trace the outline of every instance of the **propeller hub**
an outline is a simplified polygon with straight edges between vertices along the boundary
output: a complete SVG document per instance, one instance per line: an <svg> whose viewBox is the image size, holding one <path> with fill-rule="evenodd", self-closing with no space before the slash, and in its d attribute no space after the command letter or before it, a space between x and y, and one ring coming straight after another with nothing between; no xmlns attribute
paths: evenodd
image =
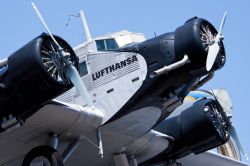
<svg viewBox="0 0 250 166"><path fill-rule="evenodd" d="M69 66L73 65L77 67L78 65L78 60L76 56L74 54L73 50L60 39L56 37L55 37L60 45L61 43L61 47L59 49L53 41L49 36L48 36L43 39L40 50L41 56L41 60L45 68L52 77L54 79L59 82L69 84L70 82L65 73L66 67ZM48 35L46 34L45 34L43 35Z"/></svg>

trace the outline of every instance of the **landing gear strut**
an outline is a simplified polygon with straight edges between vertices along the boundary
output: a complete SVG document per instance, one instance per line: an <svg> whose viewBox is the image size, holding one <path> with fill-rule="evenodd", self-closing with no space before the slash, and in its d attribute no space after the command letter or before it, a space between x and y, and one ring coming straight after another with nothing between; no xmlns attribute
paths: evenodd
<svg viewBox="0 0 250 166"><path fill-rule="evenodd" d="M23 161L22 166L64 166L64 164L71 155L75 150L78 147L80 139L77 139L68 144L68 145L65 149L61 154L61 156L57 150L56 150L58 146L59 142L59 138L58 134L54 133L49 133L49 137L50 137L49 141L49 145L35 147L28 153L26 155ZM90 140L86 137L85 137L88 141L96 146L99 150L99 154L103 159L103 151L101 135L100 129L98 128L96 132L97 141L98 145L96 145Z"/></svg>

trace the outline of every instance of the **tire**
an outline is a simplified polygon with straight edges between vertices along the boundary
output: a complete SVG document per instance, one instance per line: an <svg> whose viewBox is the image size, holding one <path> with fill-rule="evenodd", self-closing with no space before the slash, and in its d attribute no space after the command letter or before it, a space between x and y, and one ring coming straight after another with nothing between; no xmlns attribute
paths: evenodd
<svg viewBox="0 0 250 166"><path fill-rule="evenodd" d="M59 153L53 148L49 146L39 146L34 148L29 152L27 153L23 161L22 166L30 166L33 160L39 157L45 158L48 164L49 162L50 166L62 166L64 165L61 157Z"/></svg>

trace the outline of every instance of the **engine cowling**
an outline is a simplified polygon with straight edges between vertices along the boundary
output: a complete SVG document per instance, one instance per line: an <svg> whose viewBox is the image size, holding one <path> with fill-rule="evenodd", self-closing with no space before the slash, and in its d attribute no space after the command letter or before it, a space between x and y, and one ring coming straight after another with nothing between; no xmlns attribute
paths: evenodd
<svg viewBox="0 0 250 166"><path fill-rule="evenodd" d="M205 66L205 64L207 57L208 51L208 47L211 41L213 41L217 34L218 33L214 26L211 23L204 19L196 17L194 17L185 22L185 24L176 29L174 33L175 39L175 49L177 54L182 57L185 54L187 54L193 63L194 64L192 64L194 68L199 68ZM216 70L219 69L224 66L224 65L226 61L225 50L222 40L221 42L220 40L219 45L221 45L219 53L213 66L212 70Z"/></svg>
<svg viewBox="0 0 250 166"><path fill-rule="evenodd" d="M172 159L176 159L181 158L191 153L198 154L219 146L223 144L229 140L229 131L228 133L229 120L225 114L225 113L218 103L212 99L207 99L205 98L198 101L190 107L182 112L178 115L171 118L166 119L155 128L155 130L174 137L174 142L170 143L170 145L161 156L167 158Z"/></svg>
<svg viewBox="0 0 250 166"><path fill-rule="evenodd" d="M3 85L0 89L1 93L0 104L1 111L0 112L0 118L2 123L10 118L14 117L18 120L25 119L30 116L46 102L68 90L72 87L71 81L69 81L64 73L63 65L65 65L59 57L55 54L56 50L56 46L52 40L49 35L44 33L39 36L31 41L27 44L8 57L8 63L5 67L5 72L1 74L0 79L0 83ZM74 66L78 69L78 59L73 50L68 43L59 37L55 36L56 39L60 45L65 51L69 53L68 57Z"/></svg>
<svg viewBox="0 0 250 166"><path fill-rule="evenodd" d="M120 51L136 52L144 56L147 62L149 70L152 68L152 71L174 63L181 60L186 54L189 58L191 63L187 64L189 70L199 70L203 69L203 74L207 73L206 69L205 69L208 52L208 46L212 43L218 32L212 24L208 21L202 18L194 17L185 22L184 25L179 27L173 32L166 33L145 41L141 43L138 43L122 47ZM226 61L226 55L224 45L221 40L219 43L220 46L220 50L212 69L212 71L219 69L223 67ZM183 70L187 70L185 67Z"/></svg>

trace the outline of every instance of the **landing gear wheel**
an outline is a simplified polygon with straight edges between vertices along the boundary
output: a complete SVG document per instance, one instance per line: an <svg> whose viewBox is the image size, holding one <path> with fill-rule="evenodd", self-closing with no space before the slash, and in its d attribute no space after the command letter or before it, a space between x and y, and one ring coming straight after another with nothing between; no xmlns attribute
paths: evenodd
<svg viewBox="0 0 250 166"><path fill-rule="evenodd" d="M44 166L63 166L63 162L59 153L53 148L49 146L40 146L33 148L25 157L23 161L22 166L35 166L39 164L40 163Z"/></svg>

